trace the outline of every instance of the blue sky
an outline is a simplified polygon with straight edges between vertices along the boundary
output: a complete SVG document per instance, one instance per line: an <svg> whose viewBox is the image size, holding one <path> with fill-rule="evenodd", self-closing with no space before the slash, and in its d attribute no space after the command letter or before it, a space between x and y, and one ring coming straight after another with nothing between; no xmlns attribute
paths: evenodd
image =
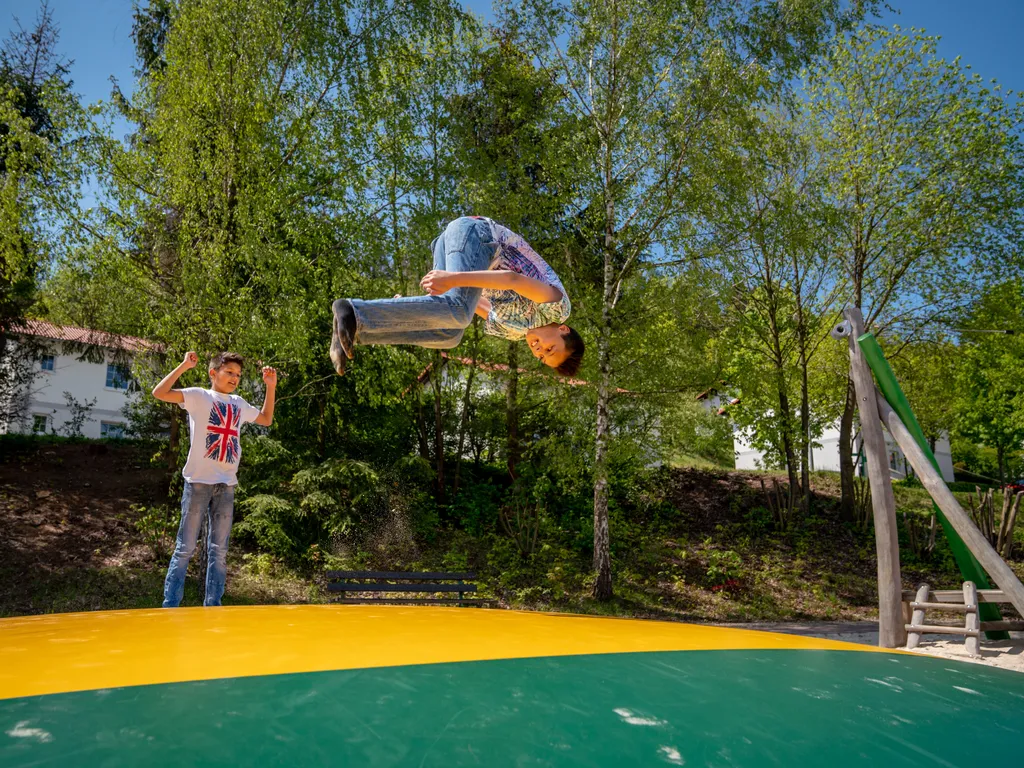
<svg viewBox="0 0 1024 768"><path fill-rule="evenodd" d="M888 0L889 5L899 9L898 13L887 13L878 21L887 25L898 24L904 27L920 27L942 38L938 53L949 60L958 55L985 79L996 78L1005 88L1024 91L1024 72L1017 52L1024 28L1024 0ZM72 61L71 74L76 92L89 104L108 99L111 92L111 77L116 78L125 94L133 91L135 55L131 38L133 0L50 0L49 4L60 30L59 52ZM0 37L6 37L17 16L26 28L34 21L39 7L39 0L0 0ZM465 7L488 20L494 20L490 0L463 0ZM130 125L120 118L112 127L116 133L129 133ZM86 202L93 200L94 188L89 183L86 193Z"/></svg>
<svg viewBox="0 0 1024 768"><path fill-rule="evenodd" d="M950 59L958 55L984 78L996 78L1005 88L1024 91L1024 72L1018 52L1024 29L1024 3L1020 0L888 0L889 4L902 10L900 14L886 13L881 21L887 24L897 23L905 27L916 26L942 37L939 49L941 55ZM72 74L77 92L89 103L110 97L110 76L116 77L125 92L130 92L133 79L134 50L131 38L132 0L49 0L61 33L60 48L65 57L73 60ZM0 32L5 38L17 15L26 27L35 17L39 2L27 0L1 0ZM489 0L469 0L465 6L484 17L492 17Z"/></svg>

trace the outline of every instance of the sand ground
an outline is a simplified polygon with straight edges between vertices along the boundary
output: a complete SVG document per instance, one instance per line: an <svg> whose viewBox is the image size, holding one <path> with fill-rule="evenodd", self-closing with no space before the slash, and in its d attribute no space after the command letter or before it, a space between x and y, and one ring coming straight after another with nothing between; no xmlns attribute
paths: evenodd
<svg viewBox="0 0 1024 768"><path fill-rule="evenodd" d="M964 662L982 664L1024 673L1024 632L1010 632L1011 639L1006 641L989 641L982 637L980 643L981 658L973 658L967 654L962 637L943 635L924 635L919 646L910 652ZM725 625L731 626L817 637L862 644L878 645L878 626L876 622L799 622L795 623L754 623Z"/></svg>

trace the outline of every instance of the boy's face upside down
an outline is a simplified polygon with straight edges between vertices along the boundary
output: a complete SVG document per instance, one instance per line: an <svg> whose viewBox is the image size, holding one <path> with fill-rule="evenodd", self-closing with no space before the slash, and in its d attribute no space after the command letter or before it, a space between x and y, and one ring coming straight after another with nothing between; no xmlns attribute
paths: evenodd
<svg viewBox="0 0 1024 768"><path fill-rule="evenodd" d="M560 365L570 356L571 352L566 345L564 334L569 332L569 326L550 324L530 329L526 334L526 342L532 354L545 365L555 369Z"/></svg>
<svg viewBox="0 0 1024 768"><path fill-rule="evenodd" d="M211 381L212 389L217 392L223 394L230 394L237 388L242 372L241 368L237 363L231 362L226 362L218 369L210 368L209 373Z"/></svg>

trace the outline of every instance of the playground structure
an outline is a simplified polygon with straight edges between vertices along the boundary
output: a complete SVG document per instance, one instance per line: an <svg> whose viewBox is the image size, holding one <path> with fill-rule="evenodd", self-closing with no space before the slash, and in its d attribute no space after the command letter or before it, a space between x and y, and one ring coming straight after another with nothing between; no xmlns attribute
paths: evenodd
<svg viewBox="0 0 1024 768"><path fill-rule="evenodd" d="M854 383L872 501L878 568L879 612L879 645L886 648L915 647L922 633L933 632L964 634L969 654L978 655L978 635L985 631L990 639L1007 639L1007 630L1024 630L1024 622L1001 621L997 603L1009 603L1024 617L1024 586L955 498L942 478L924 435L898 383L873 334L865 333L863 317L859 309L846 309L843 321L832 329L833 338L848 340L852 379ZM929 601L930 587L922 585L912 603L905 601L902 591L894 498L886 456L882 425L889 431L929 493L959 569L965 578L961 602L951 592L941 600ZM925 609L963 612L967 619L963 627L923 624ZM999 589L990 590L989 575ZM979 589L986 601L978 602ZM905 604L913 611L908 618Z"/></svg>

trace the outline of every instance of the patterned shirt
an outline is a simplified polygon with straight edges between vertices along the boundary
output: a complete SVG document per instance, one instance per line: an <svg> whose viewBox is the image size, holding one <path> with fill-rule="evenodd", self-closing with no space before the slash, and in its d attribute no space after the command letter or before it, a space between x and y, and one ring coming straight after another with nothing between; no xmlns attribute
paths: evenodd
<svg viewBox="0 0 1024 768"><path fill-rule="evenodd" d="M236 485L238 464L241 457L240 431L243 424L254 421L261 411L236 395L229 395L202 388L185 388L181 390L183 401L179 406L188 412L191 441L188 458L182 473L185 480L191 483Z"/></svg>
<svg viewBox="0 0 1024 768"><path fill-rule="evenodd" d="M540 303L531 300L512 290L483 289L483 297L491 301L491 309L485 327L486 333L512 340L522 340L528 330L553 323L562 324L570 317L571 305L558 275L521 236L485 217L472 217L486 221L491 229L493 240L497 245L497 253L489 268L493 270L506 270L533 278L558 288L562 295L559 301Z"/></svg>

